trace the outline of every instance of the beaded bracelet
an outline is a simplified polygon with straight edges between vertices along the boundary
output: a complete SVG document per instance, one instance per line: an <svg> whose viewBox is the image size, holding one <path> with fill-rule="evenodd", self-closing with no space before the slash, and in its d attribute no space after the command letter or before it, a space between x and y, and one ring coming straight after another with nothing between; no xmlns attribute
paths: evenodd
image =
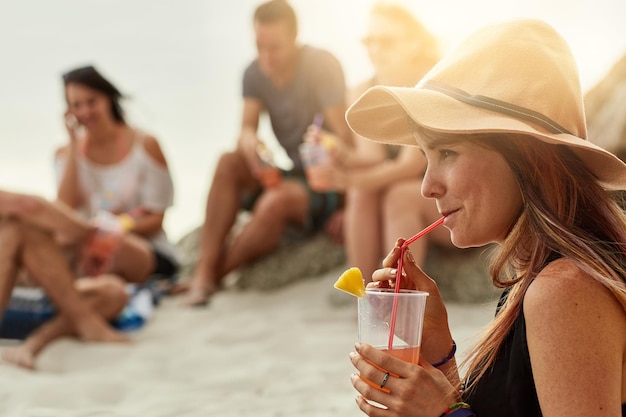
<svg viewBox="0 0 626 417"><path fill-rule="evenodd" d="M449 354L442 360L438 362L432 364L433 367L439 367L449 362L455 355L457 347L455 342L453 339L452 344L452 348Z"/></svg>
<svg viewBox="0 0 626 417"><path fill-rule="evenodd" d="M439 417L452 417L450 416L459 417L466 417L475 416L468 403L461 402L457 402L448 407Z"/></svg>
<svg viewBox="0 0 626 417"><path fill-rule="evenodd" d="M470 409L466 408L460 408L447 415L447 417L476 417L474 412Z"/></svg>

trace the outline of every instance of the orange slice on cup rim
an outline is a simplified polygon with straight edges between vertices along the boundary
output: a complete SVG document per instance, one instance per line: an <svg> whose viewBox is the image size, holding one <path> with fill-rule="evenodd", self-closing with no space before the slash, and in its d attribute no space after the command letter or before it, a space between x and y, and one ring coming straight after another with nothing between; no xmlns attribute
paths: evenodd
<svg viewBox="0 0 626 417"><path fill-rule="evenodd" d="M357 297L362 298L365 294L365 287L362 274L359 268L353 267L345 271L341 275L334 284L334 288L340 290Z"/></svg>

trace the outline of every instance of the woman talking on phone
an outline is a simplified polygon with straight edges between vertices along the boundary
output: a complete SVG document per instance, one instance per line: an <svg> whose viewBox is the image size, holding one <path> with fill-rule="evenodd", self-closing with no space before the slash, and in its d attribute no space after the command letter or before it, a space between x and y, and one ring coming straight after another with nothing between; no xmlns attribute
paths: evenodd
<svg viewBox="0 0 626 417"><path fill-rule="evenodd" d="M70 142L56 152L57 173L59 178L58 198L90 219L95 219L96 226L103 226L103 219L116 224L121 233L114 233L117 237L114 244L100 245L95 237L93 244L87 246L87 252L93 252L83 264L83 271L89 275L97 275L104 272L114 272L130 282L142 282L155 273L168 277L176 272L178 264L173 246L168 241L162 227L166 209L173 204L173 185L165 158L157 140L150 135L129 125L126 121L120 102L122 95L118 89L106 79L92 65L68 71L63 77L67 107L65 120Z"/></svg>

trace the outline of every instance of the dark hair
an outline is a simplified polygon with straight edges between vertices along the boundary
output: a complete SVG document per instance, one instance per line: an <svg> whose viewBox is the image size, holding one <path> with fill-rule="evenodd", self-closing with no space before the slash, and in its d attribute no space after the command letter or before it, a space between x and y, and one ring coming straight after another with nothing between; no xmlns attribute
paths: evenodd
<svg viewBox="0 0 626 417"><path fill-rule="evenodd" d="M81 85L105 94L111 100L111 111L114 119L121 123L125 123L124 114L123 110L120 104L120 99L124 97L119 90L110 82L99 73L92 65L74 69L64 73L62 76L65 88L71 83L73 83Z"/></svg>
<svg viewBox="0 0 626 417"><path fill-rule="evenodd" d="M296 36L298 28L297 18L294 10L286 0L272 0L258 6L254 14L254 21L263 24L272 23L280 21L284 21L292 34Z"/></svg>

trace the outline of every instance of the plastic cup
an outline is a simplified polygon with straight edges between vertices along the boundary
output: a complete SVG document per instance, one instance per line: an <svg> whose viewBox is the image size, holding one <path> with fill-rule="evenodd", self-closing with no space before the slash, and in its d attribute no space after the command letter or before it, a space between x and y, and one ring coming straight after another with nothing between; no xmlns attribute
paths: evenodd
<svg viewBox="0 0 626 417"><path fill-rule="evenodd" d="M367 288L365 296L358 299L358 340L374 347L388 352L394 356L407 362L418 364L421 342L425 307L428 294L427 292L412 290L401 290L396 293L394 289L374 288ZM392 337L389 336L392 331L392 317L395 302L395 330Z"/></svg>
<svg viewBox="0 0 626 417"><path fill-rule="evenodd" d="M121 223L117 216L107 211L99 210L93 220L93 223L96 227L96 231L87 245L83 259L83 271L89 275L97 275L108 270L111 264L112 259L122 240L124 231Z"/></svg>
<svg viewBox="0 0 626 417"><path fill-rule="evenodd" d="M331 187L331 179L329 175L328 167L330 160L328 152L326 148L323 144L315 142L305 142L299 145L299 151L306 177L311 188L317 191L328 191Z"/></svg>

